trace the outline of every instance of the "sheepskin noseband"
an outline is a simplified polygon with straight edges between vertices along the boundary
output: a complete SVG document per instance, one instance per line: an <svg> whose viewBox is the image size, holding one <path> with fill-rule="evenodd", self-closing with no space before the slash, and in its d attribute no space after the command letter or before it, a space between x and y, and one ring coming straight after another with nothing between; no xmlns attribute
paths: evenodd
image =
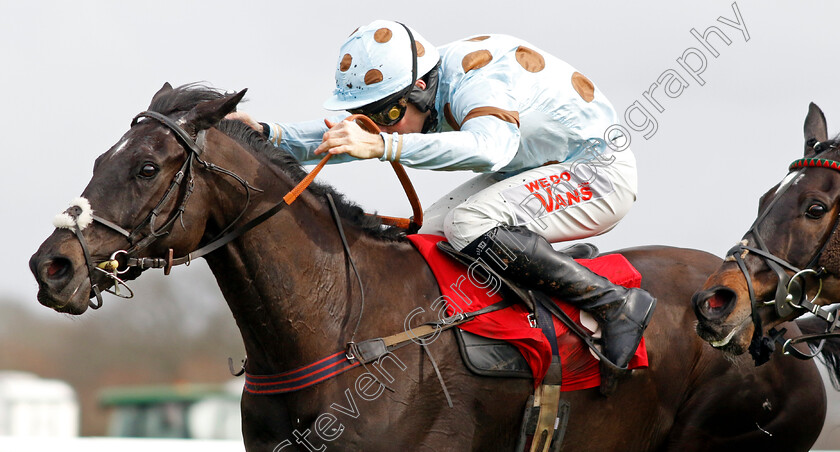
<svg viewBox="0 0 840 452"><path fill-rule="evenodd" d="M56 215L53 220L53 225L57 228L74 229L77 225L79 230L83 230L93 222L93 212L89 202L85 197L78 197L71 202L69 207L64 211Z"/></svg>

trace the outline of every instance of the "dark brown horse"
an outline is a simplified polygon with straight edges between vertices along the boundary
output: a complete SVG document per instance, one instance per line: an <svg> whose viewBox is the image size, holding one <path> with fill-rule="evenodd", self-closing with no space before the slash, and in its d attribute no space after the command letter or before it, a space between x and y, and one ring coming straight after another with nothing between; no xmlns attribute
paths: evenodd
<svg viewBox="0 0 840 452"><path fill-rule="evenodd" d="M195 86L173 89L166 84L148 108L172 119L203 145L199 155L189 164L190 146L157 118L147 118L134 124L115 146L97 159L92 178L83 194L99 218L112 222L112 227L95 220L82 230L57 229L31 258L30 266L39 284L39 302L58 311L82 315L94 296L92 285L106 289L113 281L95 267L121 249L132 248L126 236L144 245L128 253L151 264L166 262L171 248L176 259L206 245L231 225L242 225L274 206L305 174L300 165L239 122L219 120L234 109L242 94L226 96ZM814 363L780 359L758 369L740 359L726 359L694 334L690 295L720 263L720 259L700 251L652 246L622 252L644 276L642 286L660 300L646 337L651 367L633 371L608 398L595 389L564 393L572 408L563 450L586 451L807 450L819 433L825 416L825 396L805 387L821 383ZM357 341L402 332L406 317L419 306L426 312L413 320L414 325L437 318L431 305L440 295L435 279L421 256L397 233L386 229L341 198L337 201L349 244L364 286L366 302L362 313L359 288L325 199L331 188L312 185L298 201L206 257L242 333L249 374L275 374L311 363L345 348L360 317ZM307 389L282 395L243 395L243 432L248 450L467 451L513 450L526 399L534 389L531 380L476 377L463 365L452 334L444 334L430 346L455 405L449 408L433 368L419 346L401 347L382 367L393 379L387 392L370 380L360 382L364 369L354 369ZM81 223L81 207L70 209L71 225ZM135 267L123 276L136 277L141 272ZM117 254L122 269L126 256Z"/></svg>
<svg viewBox="0 0 840 452"><path fill-rule="evenodd" d="M805 157L792 163L788 175L761 198L759 205L759 215L739 245L730 250L728 260L709 277L702 290L695 295L693 301L699 321L697 329L699 335L721 350L737 355L749 350L758 364L765 362L776 348L803 358L796 350L789 350L790 345L800 341L794 331L784 331L783 323L809 312L817 315L798 324L812 334L835 331L836 313L821 306L837 303L840 298L840 236L837 232L840 204L840 139L828 140L826 121L822 111L812 103L805 121ZM830 367L832 380L837 387L840 363L837 358L837 344L830 339L823 349L823 356ZM820 334L811 345L818 350ZM787 357L773 360L791 360Z"/></svg>

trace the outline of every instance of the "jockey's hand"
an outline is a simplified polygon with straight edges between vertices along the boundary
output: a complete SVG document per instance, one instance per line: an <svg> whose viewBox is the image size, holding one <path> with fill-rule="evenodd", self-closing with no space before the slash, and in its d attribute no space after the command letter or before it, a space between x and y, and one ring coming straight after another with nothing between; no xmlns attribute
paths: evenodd
<svg viewBox="0 0 840 452"><path fill-rule="evenodd" d="M325 123L330 129L323 136L323 141L314 152L317 156L327 152L331 154L338 154L347 153L354 157L361 159L380 158L384 153L384 142L381 136L364 131L356 122L347 120L341 121L337 124L325 119Z"/></svg>
<svg viewBox="0 0 840 452"><path fill-rule="evenodd" d="M263 126L258 122L253 119L248 113L242 112L236 111L238 112L232 112L226 115L224 119L232 120L236 120L240 121L244 123L261 134L263 133Z"/></svg>

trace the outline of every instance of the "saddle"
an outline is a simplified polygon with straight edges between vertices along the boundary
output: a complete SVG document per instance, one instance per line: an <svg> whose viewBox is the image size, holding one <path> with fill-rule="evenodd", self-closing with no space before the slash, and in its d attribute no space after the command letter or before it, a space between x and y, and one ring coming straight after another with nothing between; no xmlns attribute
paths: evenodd
<svg viewBox="0 0 840 452"><path fill-rule="evenodd" d="M475 374L488 377L515 378L532 379L533 375L530 366L518 349L508 341L480 336L456 327L454 331L461 356L467 368ZM570 246L559 251L564 253L575 259L593 259L600 253L596 245L581 243ZM475 260L470 257L458 252L447 243L442 241L437 244L439 250L468 266ZM505 284L513 297L522 299L526 303L533 305L532 299L533 295L525 296L518 287L504 279Z"/></svg>
<svg viewBox="0 0 840 452"><path fill-rule="evenodd" d="M518 301L504 310L477 316L453 329L465 366L475 374L487 377L533 378L536 390L525 405L516 451L548 452L560 450L570 407L568 403L560 398L561 392L597 387L615 387L614 374L602 375L598 360L592 355L600 355L589 330L580 324L580 310L541 293L521 288L476 262L472 257L459 252L440 237L416 234L407 236L428 262L440 286L449 316L477 311L502 299ZM577 259L583 259L582 264L621 285L639 287L640 275L621 255L609 255L592 260L599 252L592 244L578 244L561 251ZM629 367L642 367L648 364L643 340Z"/></svg>
<svg viewBox="0 0 840 452"><path fill-rule="evenodd" d="M567 401L560 399L560 385L562 381L562 368L560 358L554 354L544 382L526 402L515 452L524 452L527 446L530 451L540 451L559 452L561 449L571 407ZM487 338L455 327L454 331L461 356L467 368L475 374L490 377L523 378L533 378L530 365L515 346L504 340ZM539 299L536 293L529 291L526 299L515 285L505 279L504 283L508 290L539 314L543 321L536 321L548 339L556 345L556 338L551 337L554 333L554 329L545 325L552 320L550 315L541 305L546 301ZM589 259L598 256L598 249L593 245L584 243L570 246L560 251L576 259ZM471 264L470 257L459 253L446 242L438 242L438 249L467 265Z"/></svg>

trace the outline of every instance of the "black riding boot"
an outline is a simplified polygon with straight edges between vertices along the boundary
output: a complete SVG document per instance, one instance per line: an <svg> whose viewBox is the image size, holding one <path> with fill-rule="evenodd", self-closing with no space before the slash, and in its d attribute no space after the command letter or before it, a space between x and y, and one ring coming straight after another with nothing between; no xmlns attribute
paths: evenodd
<svg viewBox="0 0 840 452"><path fill-rule="evenodd" d="M621 368L626 368L640 342L643 332L650 320L657 300L641 289L630 289L613 284L605 278L594 273L565 254L557 251L541 236L523 227L499 226L486 233L468 245L461 251L480 259L498 273L527 288L539 290L549 295L555 296L591 314L601 326L603 353L612 363Z"/></svg>

